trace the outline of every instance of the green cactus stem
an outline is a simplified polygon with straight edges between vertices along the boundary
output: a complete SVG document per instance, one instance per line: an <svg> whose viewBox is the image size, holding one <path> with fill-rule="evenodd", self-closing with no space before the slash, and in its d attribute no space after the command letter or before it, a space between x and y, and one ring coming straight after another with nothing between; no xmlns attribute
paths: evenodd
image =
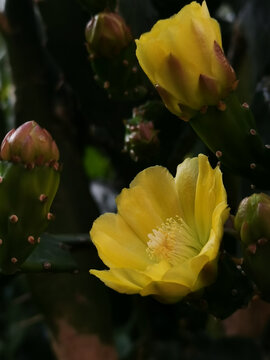
<svg viewBox="0 0 270 360"><path fill-rule="evenodd" d="M212 106L202 110L198 115L189 121L192 127L201 139L216 156L224 166L235 173L246 177L250 179L251 183L261 188L269 188L269 181L270 171L269 162L270 150L263 143L259 135L254 118L247 104L240 104L238 99L235 93L231 93L224 101L219 103L218 107Z"/></svg>
<svg viewBox="0 0 270 360"><path fill-rule="evenodd" d="M21 164L16 164L5 161L0 161L0 200L0 268L2 273L12 273L18 270L20 266L32 252L39 242L40 234L45 230L52 218L52 214L50 208L58 187L60 178L59 171L55 170L54 168L43 166L30 169Z"/></svg>
<svg viewBox="0 0 270 360"><path fill-rule="evenodd" d="M220 257L218 267L218 272L216 282L212 285L206 288L203 299L207 302L207 311L211 314L220 319L225 319L240 308L246 307L254 294L252 283L245 273L240 265L237 265L227 253L223 252Z"/></svg>
<svg viewBox="0 0 270 360"><path fill-rule="evenodd" d="M27 275L32 291L33 296L36 302L43 314L52 334L52 343L57 359L80 359L103 360L116 360L118 357L113 343L112 332L111 301L108 290L93 277L89 276L88 268L90 263L100 268L102 265L96 253L95 249L89 240L85 243L81 243L75 236L73 242L72 256L78 265L78 270L73 273L52 273L49 271L43 271L43 273L32 273Z"/></svg>
<svg viewBox="0 0 270 360"><path fill-rule="evenodd" d="M147 90L143 82L144 77L136 59L135 52L135 45L130 31L123 18L116 13L110 12L103 12L98 14L90 20L86 27L85 33L86 39L86 46L89 53L89 57L94 74L95 73L94 77L98 84L107 91L109 98L117 100L135 100L142 99L146 94Z"/></svg>
<svg viewBox="0 0 270 360"><path fill-rule="evenodd" d="M131 43L125 48L115 57L111 59L93 56L89 57L94 74L95 72L94 78L101 88L102 87L107 92L110 99L122 101L133 101L143 99L147 93L146 85L142 82L144 77L135 57L135 44Z"/></svg>
<svg viewBox="0 0 270 360"><path fill-rule="evenodd" d="M58 272L67 273L76 273L78 270L78 266L76 262L73 258L71 253L72 247L66 243L66 236L62 235L58 236L45 233L40 236L40 243L21 266L20 270L25 273L39 273L46 272L60 273ZM77 237L73 237L73 241L75 242ZM87 239L89 243L89 234Z"/></svg>
<svg viewBox="0 0 270 360"><path fill-rule="evenodd" d="M50 210L51 205L58 188L60 176L58 160L59 156L59 152L56 144L49 133L32 120L25 123L15 130L14 128L6 135L1 145L0 180L0 272L9 274L16 272L38 244L40 240L40 234L44 231L48 224L54 217Z"/></svg>

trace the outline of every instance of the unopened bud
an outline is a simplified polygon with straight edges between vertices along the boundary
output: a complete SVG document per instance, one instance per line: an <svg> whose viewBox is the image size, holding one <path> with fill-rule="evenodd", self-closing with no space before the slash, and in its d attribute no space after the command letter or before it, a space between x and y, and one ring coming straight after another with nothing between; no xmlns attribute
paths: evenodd
<svg viewBox="0 0 270 360"><path fill-rule="evenodd" d="M47 130L43 129L34 121L30 121L23 124L15 130L15 129L10 130L2 141L1 148L1 159L12 162L21 162L25 164L43 165L49 163L56 163L59 159L59 152L56 144Z"/></svg>
<svg viewBox="0 0 270 360"><path fill-rule="evenodd" d="M205 110L207 106L218 106L219 110L225 111L226 103L220 101L225 99L237 86L236 75L225 56L223 51L220 30L216 21L210 15L205 1L200 4L194 1L181 9L179 13L169 18L158 21L149 32L141 35L139 40L136 40L137 48L136 55L142 68L150 80L155 86L168 110L185 121L187 121L196 116L201 109ZM194 61L190 61L191 57Z"/></svg>
<svg viewBox="0 0 270 360"><path fill-rule="evenodd" d="M242 200L235 218L235 226L240 236L242 244L244 262L243 263L243 268L255 283L262 294L262 298L270 302L270 265L269 261L270 257L270 197L263 193L258 194L254 194Z"/></svg>
<svg viewBox="0 0 270 360"><path fill-rule="evenodd" d="M245 244L255 243L258 240L262 238L270 238L270 197L263 193L258 194L254 194L247 198L243 199L239 206L235 219L235 226L241 237L242 242Z"/></svg>
<svg viewBox="0 0 270 360"><path fill-rule="evenodd" d="M130 31L123 18L119 15L115 13L109 12L101 12L92 18L86 26L85 35L86 38L88 51L93 54L98 56L110 58L115 56L119 54L123 48L125 48L132 40L132 36Z"/></svg>
<svg viewBox="0 0 270 360"><path fill-rule="evenodd" d="M150 118L149 109L148 110L149 104L147 104L141 107L133 109L133 118L126 121L125 124L126 129L125 140L125 145L124 150L128 152L133 160L147 160L152 158L157 152L159 148L159 140L158 136L159 130L156 129L154 123Z"/></svg>
<svg viewBox="0 0 270 360"><path fill-rule="evenodd" d="M143 122L136 125L131 125L127 123L126 125L125 146L125 150L129 152L131 157L135 160L139 159L146 160L141 157L149 157L150 154L154 155L154 153L158 148L159 145L158 132L155 128L153 122L149 121L150 122Z"/></svg>

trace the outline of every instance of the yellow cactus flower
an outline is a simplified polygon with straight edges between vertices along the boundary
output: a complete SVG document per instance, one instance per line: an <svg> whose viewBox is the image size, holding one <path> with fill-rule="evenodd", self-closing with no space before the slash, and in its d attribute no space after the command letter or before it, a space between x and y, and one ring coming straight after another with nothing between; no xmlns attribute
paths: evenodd
<svg viewBox="0 0 270 360"><path fill-rule="evenodd" d="M158 21L153 27L151 31L142 35L139 40L136 40L137 48L136 55L143 70L157 89L164 103L171 112L184 120L188 120L200 110L209 105L217 105L221 99L225 98L231 90L235 88L237 84L235 73L223 53L221 36L219 24L215 19L211 18L205 0L201 5L194 1L184 7L175 15L168 19Z"/></svg>
<svg viewBox="0 0 270 360"><path fill-rule="evenodd" d="M175 178L170 174L166 168L159 166L150 167L139 173L131 183L129 189L123 189L117 200L118 214L108 213L102 215L94 222L90 235L98 251L99 256L110 270L90 270L91 274L95 275L108 286L121 293L132 294L138 293L143 296L152 295L160 301L167 303L177 302L188 294L209 285L215 280L218 254L223 232L223 225L229 214L226 199L226 192L223 185L221 172L219 168L212 169L206 156L200 154L197 158L187 159L178 166Z"/></svg>

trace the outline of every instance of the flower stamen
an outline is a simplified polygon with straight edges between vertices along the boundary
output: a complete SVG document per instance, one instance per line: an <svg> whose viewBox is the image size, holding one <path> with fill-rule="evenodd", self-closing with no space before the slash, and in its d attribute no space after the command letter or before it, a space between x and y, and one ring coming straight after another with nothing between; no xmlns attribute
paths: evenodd
<svg viewBox="0 0 270 360"><path fill-rule="evenodd" d="M150 257L155 259L158 261L164 260L168 261L172 265L176 265L181 264L184 260L196 256L200 252L201 248L200 244L196 241L196 237L189 226L178 216L173 218L169 218L156 229L153 229L152 233L148 234L149 241L147 243L148 246L147 251Z"/></svg>

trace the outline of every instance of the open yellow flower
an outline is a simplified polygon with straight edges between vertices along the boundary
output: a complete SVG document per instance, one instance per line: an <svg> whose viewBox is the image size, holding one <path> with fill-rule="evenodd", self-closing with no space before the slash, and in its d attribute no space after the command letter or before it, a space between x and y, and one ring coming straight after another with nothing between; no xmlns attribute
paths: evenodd
<svg viewBox="0 0 270 360"><path fill-rule="evenodd" d="M153 27L151 31L142 35L139 40L136 40L137 48L136 54L142 68L159 92L165 104L170 111L184 120L188 120L199 110L209 105L216 105L237 85L235 74L223 53L220 29L218 22L210 17L205 0L201 5L195 1L183 7L179 13L168 19L158 21Z"/></svg>
<svg viewBox="0 0 270 360"><path fill-rule="evenodd" d="M215 279L217 259L223 231L223 225L229 214L226 199L226 192L223 185L220 168L212 169L206 156L200 154L197 158L187 159L178 166L175 179L166 168L159 166L150 167L139 173L131 183L129 189L123 189L117 200L118 214L107 213L99 217L94 223L90 233L93 242L97 248L99 256L110 269L101 271L95 270L89 270L108 286L121 293L134 294L138 293L143 296L152 295L163 302L172 303L178 301L189 293L194 292L212 283Z"/></svg>

